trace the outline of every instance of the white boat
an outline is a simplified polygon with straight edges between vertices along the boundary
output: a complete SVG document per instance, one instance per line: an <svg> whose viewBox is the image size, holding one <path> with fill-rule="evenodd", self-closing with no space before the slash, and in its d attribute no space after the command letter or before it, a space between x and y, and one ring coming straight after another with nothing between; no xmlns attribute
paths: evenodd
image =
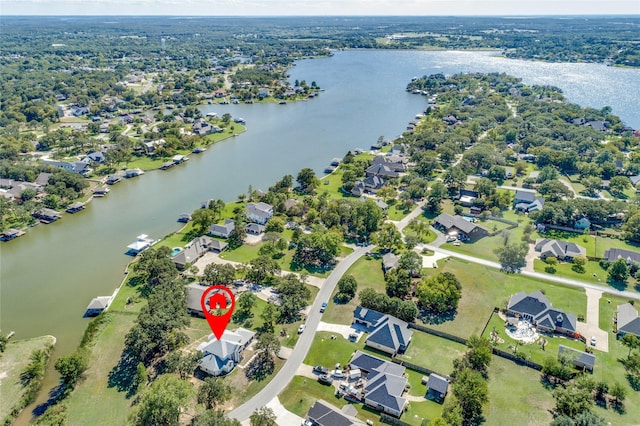
<svg viewBox="0 0 640 426"><path fill-rule="evenodd" d="M142 234L137 237L136 241L132 243L127 246L128 249L127 254L134 255L134 256L147 249L154 243L154 239L150 238L146 234Z"/></svg>

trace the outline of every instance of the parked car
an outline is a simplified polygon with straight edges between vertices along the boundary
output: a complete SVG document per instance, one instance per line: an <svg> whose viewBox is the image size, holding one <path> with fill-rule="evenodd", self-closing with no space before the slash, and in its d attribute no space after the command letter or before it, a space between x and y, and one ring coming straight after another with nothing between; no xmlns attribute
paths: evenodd
<svg viewBox="0 0 640 426"><path fill-rule="evenodd" d="M331 377L325 374L318 376L318 382L325 385L331 385L333 380L332 379Z"/></svg>
<svg viewBox="0 0 640 426"><path fill-rule="evenodd" d="M457 240L457 238L453 236L449 236L446 240L446 242L453 242Z"/></svg>
<svg viewBox="0 0 640 426"><path fill-rule="evenodd" d="M343 370L339 370L335 369L337 370L332 371L332 376L338 378L345 378L345 374L341 371Z"/></svg>
<svg viewBox="0 0 640 426"><path fill-rule="evenodd" d="M322 313L324 312L327 306L327 302L323 302L321 306L320 311Z"/></svg>
<svg viewBox="0 0 640 426"><path fill-rule="evenodd" d="M300 334L305 330L306 326L306 324L301 324L298 329L298 334Z"/></svg>
<svg viewBox="0 0 640 426"><path fill-rule="evenodd" d="M323 374L327 374L329 372L328 368L324 367L325 366L318 365L313 368L313 371L316 372Z"/></svg>
<svg viewBox="0 0 640 426"><path fill-rule="evenodd" d="M590 342L592 346L596 346L596 338L597 337L593 336L592 335L591 340Z"/></svg>

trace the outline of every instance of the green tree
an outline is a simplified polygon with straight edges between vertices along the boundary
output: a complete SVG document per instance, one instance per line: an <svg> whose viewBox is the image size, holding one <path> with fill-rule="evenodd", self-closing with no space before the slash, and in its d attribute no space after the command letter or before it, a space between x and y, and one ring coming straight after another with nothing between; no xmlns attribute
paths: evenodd
<svg viewBox="0 0 640 426"><path fill-rule="evenodd" d="M572 264L573 263L572 268L575 272L582 273L586 272L585 271L585 264L586 266L588 260L586 256L582 255L578 255L573 258Z"/></svg>
<svg viewBox="0 0 640 426"><path fill-rule="evenodd" d="M432 213L439 213L441 210L441 204L447 194L447 190L443 183L439 182L433 183L429 192L427 201L426 206L426 210Z"/></svg>
<svg viewBox="0 0 640 426"><path fill-rule="evenodd" d="M636 241L640 241L640 212L638 212L629 217L623 226L622 225L622 230L625 231L625 238Z"/></svg>
<svg viewBox="0 0 640 426"><path fill-rule="evenodd" d="M177 373L181 379L185 379L191 375L197 367L199 359L201 358L201 353L197 351L189 352L177 351L173 351L165 359L165 372L170 373Z"/></svg>
<svg viewBox="0 0 640 426"><path fill-rule="evenodd" d="M442 417L445 422L450 426L462 426L463 423L462 410L461 406L455 396L451 394L445 401L443 405L442 413Z"/></svg>
<svg viewBox="0 0 640 426"><path fill-rule="evenodd" d="M263 310L260 316L263 321L263 327L264 331L271 332L273 331L273 325L277 319L279 314L277 307L273 304L267 304Z"/></svg>
<svg viewBox="0 0 640 426"><path fill-rule="evenodd" d="M494 250L497 255L502 268L508 272L513 272L518 271L526 265L526 258L529 248L528 244L523 242L524 243L508 243Z"/></svg>
<svg viewBox="0 0 640 426"><path fill-rule="evenodd" d="M175 376L171 375L160 375L143 393L141 397L140 402L135 410L132 414L130 419L133 424L142 426L151 425L179 425L179 417L182 410L186 408L189 399L192 393L192 386L189 382L182 380Z"/></svg>
<svg viewBox="0 0 640 426"><path fill-rule="evenodd" d="M399 263L399 268L407 271L411 277L419 276L422 269L422 257L416 252L411 250L404 253L400 256Z"/></svg>
<svg viewBox="0 0 640 426"><path fill-rule="evenodd" d="M250 426L277 426L276 417L272 409L268 407L261 407L252 413L250 417Z"/></svg>
<svg viewBox="0 0 640 426"><path fill-rule="evenodd" d="M268 256L263 256L250 260L249 265L250 269L247 271L246 278L248 280L255 283L264 283L271 279L276 274L280 273L281 269L277 261Z"/></svg>
<svg viewBox="0 0 640 426"><path fill-rule="evenodd" d="M279 309L280 314L279 318L280 322L289 323L296 321L300 315L300 311L307 305L311 295L309 288L305 285L303 281L293 274L289 274L284 277L279 279L277 286L281 302Z"/></svg>
<svg viewBox="0 0 640 426"><path fill-rule="evenodd" d="M241 423L237 420L228 418L223 411L215 410L207 410L194 417L191 423L191 426L241 426Z"/></svg>
<svg viewBox="0 0 640 426"><path fill-rule="evenodd" d="M235 281L236 271L235 267L231 264L219 264L211 263L206 265L203 273L203 281L208 284L214 285L215 284L220 284L224 285L229 286Z"/></svg>
<svg viewBox="0 0 640 426"><path fill-rule="evenodd" d="M430 311L437 315L452 311L456 309L461 296L461 291L462 287L456 276L449 272L441 273L434 277L425 277L418 285L416 295L420 304Z"/></svg>
<svg viewBox="0 0 640 426"><path fill-rule="evenodd" d="M133 268L137 275L145 281L150 288L155 287L161 283L174 279L179 274L176 267L170 256L172 250L168 247L165 246L157 248L151 248L142 252L138 259L138 261L134 263Z"/></svg>
<svg viewBox="0 0 640 426"><path fill-rule="evenodd" d="M137 389L143 389L146 385L148 381L148 377L147 370L143 363L139 362L136 368L136 373L133 382L133 387Z"/></svg>
<svg viewBox="0 0 640 426"><path fill-rule="evenodd" d="M415 303L411 300L404 300L400 305L395 315L400 319L407 322L414 322L418 315L419 311Z"/></svg>
<svg viewBox="0 0 640 426"><path fill-rule="evenodd" d="M608 277L610 281L616 283L625 284L629 276L629 269L627 263L625 259L620 258L615 261L609 266L608 270Z"/></svg>
<svg viewBox="0 0 640 426"><path fill-rule="evenodd" d="M204 234L208 232L209 227L215 222L216 218L215 212L213 210L206 208L195 210L192 214L192 222L197 229L200 234Z"/></svg>
<svg viewBox="0 0 640 426"><path fill-rule="evenodd" d="M622 194L626 189L631 187L631 183L628 177L624 176L615 176L610 179L609 188L612 193L617 194Z"/></svg>
<svg viewBox="0 0 640 426"><path fill-rule="evenodd" d="M627 333L629 334L625 334L623 338L621 339L621 343L629 348L629 351L627 359L629 359L633 350L636 349L640 348L640 338L632 334Z"/></svg>
<svg viewBox="0 0 640 426"><path fill-rule="evenodd" d="M580 413L590 410L593 405L593 399L591 394L588 390L575 385L576 384L570 384L565 387L560 386L555 389L553 393L554 398L556 401L556 412L561 415L565 415L572 418L576 417Z"/></svg>
<svg viewBox="0 0 640 426"><path fill-rule="evenodd" d="M453 393L460 405L463 425L473 425L482 415L482 405L488 401L488 388L487 383L483 378L479 372L469 369L465 369L457 374L456 379L453 385Z"/></svg>
<svg viewBox="0 0 640 426"><path fill-rule="evenodd" d="M208 409L212 409L230 399L232 394L232 386L221 379L212 377L208 377L203 382L198 391L197 397L198 403L204 404Z"/></svg>
<svg viewBox="0 0 640 426"><path fill-rule="evenodd" d="M601 188L602 184L602 180L600 177L592 176L582 178L580 182L585 188L585 192L589 195L594 197L597 196L597 191Z"/></svg>
<svg viewBox="0 0 640 426"><path fill-rule="evenodd" d="M238 311L242 316L247 317L252 316L252 310L257 304L257 297L251 292L245 292L238 297L237 301Z"/></svg>
<svg viewBox="0 0 640 426"><path fill-rule="evenodd" d="M405 269L398 267L386 272L385 277L387 294L391 297L397 297L402 299L408 296L411 290L411 277L408 271Z"/></svg>
<svg viewBox="0 0 640 426"><path fill-rule="evenodd" d="M343 304L355 296L357 289L357 282L352 274L347 274L342 276L338 282L338 293L336 296Z"/></svg>
<svg viewBox="0 0 640 426"><path fill-rule="evenodd" d="M610 394L614 399L614 403L619 406L623 403L626 398L627 391L626 390L620 383L616 382L611 386L610 393Z"/></svg>
<svg viewBox="0 0 640 426"><path fill-rule="evenodd" d="M400 233L394 224L388 223L384 223L379 231L375 235L374 241L385 250L389 250L394 247L399 246L402 241L402 237Z"/></svg>
<svg viewBox="0 0 640 426"><path fill-rule="evenodd" d="M275 232L280 233L284 232L285 226L284 220L282 218L278 217L272 217L267 223L265 227L265 231L268 232Z"/></svg>
<svg viewBox="0 0 640 426"><path fill-rule="evenodd" d="M473 334L468 340L467 343L468 350L465 356L468 359L470 367L474 370L486 375L492 356L492 347L490 341L487 339Z"/></svg>
<svg viewBox="0 0 640 426"><path fill-rule="evenodd" d="M341 235L335 232L314 231L310 234L303 234L299 238L294 256L294 261L300 265L313 266L326 266L334 262L334 258L339 254L343 239Z"/></svg>
<svg viewBox="0 0 640 426"><path fill-rule="evenodd" d="M55 364L55 368L60 374L62 380L68 387L73 388L88 366L89 358L88 354L85 350L80 349L69 355L63 356L58 359Z"/></svg>
<svg viewBox="0 0 640 426"><path fill-rule="evenodd" d="M300 191L304 193L312 194L315 190L319 183L314 171L310 168L303 168L298 174L296 178L296 182L298 183Z"/></svg>

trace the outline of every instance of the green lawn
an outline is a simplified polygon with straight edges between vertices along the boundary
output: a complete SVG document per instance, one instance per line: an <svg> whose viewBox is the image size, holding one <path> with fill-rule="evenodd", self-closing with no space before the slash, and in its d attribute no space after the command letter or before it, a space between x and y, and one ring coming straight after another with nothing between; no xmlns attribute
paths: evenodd
<svg viewBox="0 0 640 426"><path fill-rule="evenodd" d="M385 284L384 277L381 266L381 260L370 257L362 257L351 266L345 275L349 274L353 275L358 284L358 292L365 288L373 288L377 291L381 292L385 292ZM338 291L336 286L322 319L324 322L342 324L351 324L353 317L353 312L359 301L357 294L350 302L344 304L336 304L333 298Z"/></svg>
<svg viewBox="0 0 640 426"><path fill-rule="evenodd" d="M84 373L85 379L81 381L68 399L67 420L69 424L125 424L131 408L132 399L127 397L127 392L120 390L115 386L109 384L109 374L119 362L124 345L124 337L134 323L136 315L132 314L111 312L111 319L99 336L93 349L89 369ZM101 410L95 410L98 406Z"/></svg>
<svg viewBox="0 0 640 426"><path fill-rule="evenodd" d="M626 241L613 238L602 237L600 236L596 237L591 235L582 234L556 230L549 230L543 234L533 233L531 238L549 238L572 242L577 244L585 248L587 252L587 256L599 257L600 258L604 257L604 252L611 248L619 248L634 251L638 251L640 248L640 244L632 243L627 243Z"/></svg>
<svg viewBox="0 0 640 426"><path fill-rule="evenodd" d="M308 354L304 361L305 364L313 366L318 365L322 365L328 368L332 367L337 363L344 364L350 360L355 350L362 350L364 343L364 338L361 338L359 342L355 343L348 341L341 336L330 332L317 332L314 339ZM335 335L337 339L330 339L330 335Z"/></svg>
<svg viewBox="0 0 640 426"><path fill-rule="evenodd" d="M422 274L434 274L448 271L454 273L462 285L462 296L454 319L445 321L440 324L431 324L432 327L463 337L468 337L475 333L480 333L488 320L494 307L501 307L507 304L510 295L520 291L531 292L542 289L553 305L575 314L576 316L585 315L586 309L586 296L584 291L526 277L516 274L508 274L502 273L495 269L453 258L449 258L441 262L437 270L425 269Z"/></svg>
<svg viewBox="0 0 640 426"><path fill-rule="evenodd" d="M411 342L405 354L399 356L399 358L408 362L416 364L437 372L441 375L450 375L453 370L453 359L461 357L467 350L466 346L455 342L422 332L414 331Z"/></svg>
<svg viewBox="0 0 640 426"><path fill-rule="evenodd" d="M548 265L543 261L539 259L534 259L534 271L542 273L548 273L549 275L558 276L569 278L601 285L607 285L607 272L600 266L598 262L592 261L588 261L585 267L585 272L581 273L577 272L572 269L572 263L566 263L562 262L555 266L556 272L552 273L545 272L545 269Z"/></svg>
<svg viewBox="0 0 640 426"><path fill-rule="evenodd" d="M494 252L494 250L503 245L504 239L500 232L497 235L484 237L472 242L461 242L460 246L455 246L451 243L444 244L442 248L455 252L497 262L498 258ZM490 220L477 222L482 226L493 232L493 226L496 225L496 229L504 229L508 225L501 222ZM509 235L510 241L520 242L523 232L524 225L522 225L508 231ZM500 224L501 227L495 224Z"/></svg>
<svg viewBox="0 0 640 426"><path fill-rule="evenodd" d="M413 206L411 210L404 210L403 203L397 203L389 206L387 210L387 215L388 219L395 221L400 221L412 211L415 206Z"/></svg>
<svg viewBox="0 0 640 426"><path fill-rule="evenodd" d="M30 357L33 352L37 350L43 350L48 346L53 344L55 340L53 336L42 336L37 338L18 340L10 340L0 358L0 372L3 376L1 380L0 393L0 420L4 420L10 413L13 407L19 403L23 395L25 390L20 381L20 377L22 372L30 362Z"/></svg>
<svg viewBox="0 0 640 426"><path fill-rule="evenodd" d="M491 362L488 373L489 401L484 407L483 412L486 425L547 425L553 420L550 411L555 405L551 392L545 389L540 381L540 373L529 368L520 366L508 360L494 356Z"/></svg>

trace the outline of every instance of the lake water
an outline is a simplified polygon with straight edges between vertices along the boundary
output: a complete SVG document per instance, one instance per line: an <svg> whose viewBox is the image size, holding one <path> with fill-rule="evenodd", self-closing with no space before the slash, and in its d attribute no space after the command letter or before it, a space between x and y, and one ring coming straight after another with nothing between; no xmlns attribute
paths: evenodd
<svg viewBox="0 0 640 426"><path fill-rule="evenodd" d="M91 298L100 295L110 295L122 280L125 267L130 258L124 255L125 247L141 233L160 238L178 229L177 216L198 207L202 200L214 198L231 201L251 186L264 190L285 174L296 174L302 167L311 167L319 174L333 157L342 157L350 148L367 148L381 136L394 138L404 130L407 122L424 109L426 98L405 92L405 87L412 77L439 72L450 74L469 71L504 72L520 77L528 84L546 84L561 87L570 101L600 109L607 105L630 126L640 128L640 105L636 97L640 90L640 70L614 68L593 64L553 64L502 59L485 52L347 51L342 51L329 58L299 61L290 71L291 80L315 81L324 90L319 97L308 101L283 105L272 104L207 105L202 107L203 112L229 113L247 120L247 133L217 144L203 154L193 155L187 164L167 171L156 171L115 185L107 197L94 200L84 211L74 215L65 215L58 223L38 226L17 240L0 245L0 327L4 333L15 329L17 339L49 334L59 338L54 357L69 353L77 346L87 322L81 315ZM46 384L51 385L56 376L50 374Z"/></svg>

